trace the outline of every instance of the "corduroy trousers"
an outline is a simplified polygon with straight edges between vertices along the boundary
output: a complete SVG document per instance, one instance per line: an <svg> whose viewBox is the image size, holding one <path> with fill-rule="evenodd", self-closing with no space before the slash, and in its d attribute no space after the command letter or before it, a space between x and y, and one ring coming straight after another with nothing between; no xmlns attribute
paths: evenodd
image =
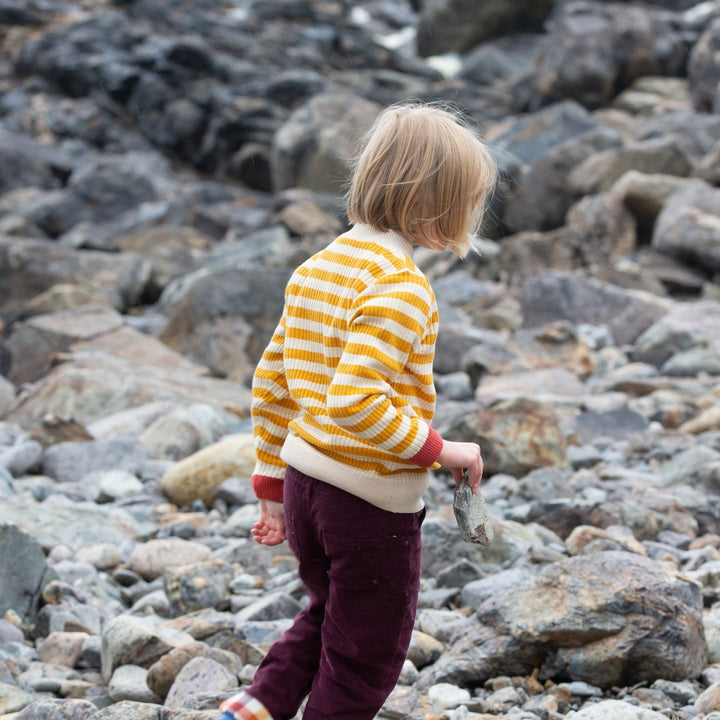
<svg viewBox="0 0 720 720"><path fill-rule="evenodd" d="M426 512L400 514L384 511L359 498L289 467L285 475L284 504L288 541L299 562L299 574L306 587L310 602L296 617L293 624L271 648L258 669L248 693L264 704L275 720L291 720L308 694L303 720L372 720L395 686L407 654L416 613L421 564L421 526Z"/></svg>

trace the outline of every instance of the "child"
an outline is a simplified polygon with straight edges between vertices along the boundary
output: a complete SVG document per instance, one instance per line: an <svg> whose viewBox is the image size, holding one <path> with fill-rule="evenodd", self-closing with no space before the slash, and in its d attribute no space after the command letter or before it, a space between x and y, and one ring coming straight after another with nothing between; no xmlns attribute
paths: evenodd
<svg viewBox="0 0 720 720"><path fill-rule="evenodd" d="M372 720L395 685L407 653L414 622L420 578L423 495L429 480L428 468L444 465L458 483L467 468L472 492L477 492L484 464L477 444L445 441L430 425L434 410L433 357L438 328L437 304L428 280L413 262L413 245L466 255L497 173L483 143L453 113L430 105L413 104L391 106L379 115L354 166L348 197L348 215L353 227L299 267L288 282L283 316L254 374L252 413L257 456L252 482L262 513L252 532L256 542L271 546L289 540L310 602L260 664L250 688L222 703L222 720L291 720L308 694L303 720Z"/></svg>

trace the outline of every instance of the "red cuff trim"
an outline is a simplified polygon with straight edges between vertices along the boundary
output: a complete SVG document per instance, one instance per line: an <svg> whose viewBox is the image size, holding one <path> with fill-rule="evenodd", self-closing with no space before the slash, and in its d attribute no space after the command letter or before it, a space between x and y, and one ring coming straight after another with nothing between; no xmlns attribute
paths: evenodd
<svg viewBox="0 0 720 720"><path fill-rule="evenodd" d="M268 476L258 475L253 475L251 479L252 487L257 498L261 500L266 500L283 503L283 489L284 483L283 479Z"/></svg>
<svg viewBox="0 0 720 720"><path fill-rule="evenodd" d="M423 467L431 467L437 460L442 450L443 444L443 439L434 429L430 428L428 436L425 443L419 452L407 461L411 463Z"/></svg>

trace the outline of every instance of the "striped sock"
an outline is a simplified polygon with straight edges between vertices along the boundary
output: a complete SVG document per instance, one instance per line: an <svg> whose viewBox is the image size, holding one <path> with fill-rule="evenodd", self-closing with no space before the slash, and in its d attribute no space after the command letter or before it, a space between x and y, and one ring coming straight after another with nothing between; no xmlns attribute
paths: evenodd
<svg viewBox="0 0 720 720"><path fill-rule="evenodd" d="M273 720L269 712L264 705L244 691L223 702L220 707L223 714L217 720Z"/></svg>

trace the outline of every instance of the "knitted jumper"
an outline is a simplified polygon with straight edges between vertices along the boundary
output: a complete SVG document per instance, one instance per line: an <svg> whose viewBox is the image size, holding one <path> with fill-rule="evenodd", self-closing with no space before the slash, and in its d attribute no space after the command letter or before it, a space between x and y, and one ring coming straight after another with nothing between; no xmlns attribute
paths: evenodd
<svg viewBox="0 0 720 720"><path fill-rule="evenodd" d="M416 512L423 507L422 495L428 484L428 468L434 465L442 448L442 438L429 426L434 412L433 358L438 327L437 301L428 281L412 260L412 244L395 232L379 232L366 225L357 225L301 265L293 274L285 291L285 306L281 320L258 365L253 380L252 414L257 460L252 481L257 498L281 501L283 472L288 464L308 475L341 488L381 508L394 512Z"/></svg>

